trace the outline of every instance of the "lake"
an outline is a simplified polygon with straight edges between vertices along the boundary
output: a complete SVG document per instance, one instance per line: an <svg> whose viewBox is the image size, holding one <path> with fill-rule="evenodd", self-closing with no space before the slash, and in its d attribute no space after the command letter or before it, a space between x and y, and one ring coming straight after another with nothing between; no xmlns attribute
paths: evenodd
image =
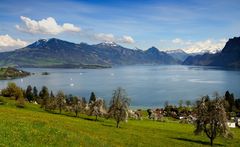
<svg viewBox="0 0 240 147"><path fill-rule="evenodd" d="M62 90L67 94L71 94L85 97L89 99L90 94L93 90L97 96L106 99L108 102L111 97L113 90L120 86L124 88L127 91L128 95L131 99L131 105L139 107L152 107L163 106L166 101L172 104L178 104L178 100L190 100L193 102L201 96L209 94L208 95L212 96L214 92L218 92L223 95L227 89L232 93L233 92L238 98L240 95L240 71L232 70L227 70L219 68L209 67L190 66L172 65L150 66L146 65L142 66L122 66L105 69L62 69L40 68L23 68L21 69L36 74L25 78L19 79L0 81L0 87L1 89L5 87L9 81L14 82L21 87L25 89L29 85L36 86L40 92L40 90L43 85L45 85L54 92ZM42 72L49 72L51 75L41 75Z"/></svg>

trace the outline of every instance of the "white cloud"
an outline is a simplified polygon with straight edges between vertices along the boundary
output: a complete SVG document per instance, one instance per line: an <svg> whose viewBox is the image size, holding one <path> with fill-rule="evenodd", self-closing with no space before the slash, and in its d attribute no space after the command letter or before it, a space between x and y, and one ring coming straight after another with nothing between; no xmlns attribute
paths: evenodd
<svg viewBox="0 0 240 147"><path fill-rule="evenodd" d="M197 52L208 51L214 53L217 51L218 51L222 50L227 41L226 39L222 39L215 41L216 40L206 39L208 40L193 42L187 47L186 47L185 51L189 53Z"/></svg>
<svg viewBox="0 0 240 147"><path fill-rule="evenodd" d="M208 51L213 53L222 49L224 49L223 48L227 41L226 39L221 39L217 40L209 39L201 41L194 41L179 39L181 38L175 38L177 39L173 39L171 42L182 47L185 52L189 53L193 53L202 52Z"/></svg>
<svg viewBox="0 0 240 147"><path fill-rule="evenodd" d="M191 45L192 43L192 42L188 40L189 41L185 41L179 38L176 38L172 40L172 43L182 45Z"/></svg>
<svg viewBox="0 0 240 147"><path fill-rule="evenodd" d="M79 32L81 29L78 27L76 27L72 24L68 23L64 23L63 26L63 30L66 31Z"/></svg>
<svg viewBox="0 0 240 147"><path fill-rule="evenodd" d="M21 25L16 25L16 28L21 31L34 34L47 34L56 35L63 32L80 32L81 30L80 28L75 26L72 24L68 23L64 23L62 26L58 24L57 23L55 19L51 17L37 21L35 20L31 20L31 19L27 17L22 16L20 17L24 24L25 25L19 26Z"/></svg>
<svg viewBox="0 0 240 147"><path fill-rule="evenodd" d="M114 42L116 41L114 35L113 34L109 34L99 33L100 34L95 34L94 37L96 40L101 41Z"/></svg>
<svg viewBox="0 0 240 147"><path fill-rule="evenodd" d="M125 35L121 37L116 37L112 34L98 33L100 34L95 34L94 37L95 40L102 41L113 42L120 43L133 44L135 42L133 38L131 36L127 36Z"/></svg>
<svg viewBox="0 0 240 147"><path fill-rule="evenodd" d="M122 36L124 37L120 38L119 42L130 44L133 44L135 42L133 38L130 36Z"/></svg>
<svg viewBox="0 0 240 147"><path fill-rule="evenodd" d="M179 38L175 38L177 39L173 39L172 42L172 43L179 44L183 43L183 40Z"/></svg>
<svg viewBox="0 0 240 147"><path fill-rule="evenodd" d="M9 51L17 48L24 47L27 45L27 42L24 41L19 39L15 39L10 36L7 34L5 35L0 35L0 51Z"/></svg>

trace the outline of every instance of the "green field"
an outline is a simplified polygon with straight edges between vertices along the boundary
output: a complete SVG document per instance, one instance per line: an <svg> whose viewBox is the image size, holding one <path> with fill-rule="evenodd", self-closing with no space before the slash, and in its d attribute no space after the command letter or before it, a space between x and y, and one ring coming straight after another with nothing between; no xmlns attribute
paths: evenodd
<svg viewBox="0 0 240 147"><path fill-rule="evenodd" d="M129 120L128 123L121 123L120 128L116 128L114 120L107 120L101 117L98 121L94 121L94 117L82 115L78 118L64 115L48 113L40 109L38 105L30 104L26 104L26 107L22 109L15 106L15 102L1 98L7 102L3 105L0 105L0 146L132 146L175 146L205 146L209 145L209 139L204 135L200 136L196 136L193 134L194 126L187 124L181 124L176 121L157 122L145 119L141 121L139 120ZM232 139L217 138L214 142L214 146L240 146L240 129L236 128L231 130L235 137Z"/></svg>

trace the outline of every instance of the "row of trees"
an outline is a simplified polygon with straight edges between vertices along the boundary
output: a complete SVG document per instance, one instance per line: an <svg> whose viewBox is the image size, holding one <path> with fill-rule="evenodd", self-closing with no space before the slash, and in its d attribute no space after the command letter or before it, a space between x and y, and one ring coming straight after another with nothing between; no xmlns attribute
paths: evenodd
<svg viewBox="0 0 240 147"><path fill-rule="evenodd" d="M127 95L126 91L120 87L113 91L112 98L110 102L109 109L107 107L106 103L104 99L97 98L93 91L92 92L88 103L84 97L79 97L71 95L65 95L63 91L58 91L55 96L52 90L50 93L46 86L43 86L39 93L37 88L29 85L26 90L20 88L14 83L8 83L7 87L1 91L1 94L6 97L10 97L14 98L17 102L17 106L23 108L26 100L32 103L40 104L40 107L48 111L52 111L59 110L60 115L64 111L69 111L74 112L76 117L78 117L79 113L83 113L89 115L96 116L96 121L98 118L98 116L105 116L108 118L110 117L115 119L117 124L116 127L119 127L120 122L126 119L127 115L128 108L130 104L130 100Z"/></svg>
<svg viewBox="0 0 240 147"><path fill-rule="evenodd" d="M234 94L229 92L230 91L226 91L224 96L222 98L225 110L227 112L227 116L230 120L230 117L239 116L240 114L240 99L235 99ZM179 99L178 106L169 104L169 103L167 100L165 103L164 110L168 112L174 111L175 112L178 114L182 112L184 112L184 113L188 111L188 112L192 111L192 108L195 107L196 107L196 103L193 103L189 100L184 101ZM218 95L216 92L215 95L217 94Z"/></svg>
<svg viewBox="0 0 240 147"><path fill-rule="evenodd" d="M39 94L34 86L33 90L29 85L25 91L13 83L9 83L7 87L2 90L2 95L15 98L17 101L17 105L21 107L24 102L24 98L31 102L35 100L46 110L53 111L58 109L61 114L63 110L74 112L76 117L77 117L79 113L83 113L96 116L96 121L98 116L104 114L108 118L110 117L116 119L116 127L118 128L120 122L126 120L129 107L130 101L125 90L121 88L117 88L113 93L112 98L108 109L104 104L105 103L103 99L97 99L94 93L92 92L88 103L85 98L82 98L70 95L66 96L63 91L58 91L56 95L49 91L47 87L43 86ZM194 133L198 135L203 131L210 140L212 146L214 139L218 136L229 137L233 137L227 125L227 115L226 110L230 112L237 108L236 101L234 98L233 94L231 94L227 91L224 96L220 96L216 93L214 98L209 98L209 96L205 96L198 100L192 109L192 110L196 115L196 119L195 123L196 127ZM165 107L167 113L168 108L171 113L177 107L172 107L168 103ZM102 109L107 110L103 113ZM179 107L183 107L181 104Z"/></svg>

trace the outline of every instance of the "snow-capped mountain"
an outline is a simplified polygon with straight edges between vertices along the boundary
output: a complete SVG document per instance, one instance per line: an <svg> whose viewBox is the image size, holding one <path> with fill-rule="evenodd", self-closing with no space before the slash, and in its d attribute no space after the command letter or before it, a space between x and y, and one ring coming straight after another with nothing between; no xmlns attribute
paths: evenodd
<svg viewBox="0 0 240 147"><path fill-rule="evenodd" d="M228 40L228 41L222 50L214 54L212 53L205 53L201 55L191 56L188 57L183 63L183 64L188 65L192 65L211 66L217 66L232 67L239 68L240 66L240 37L235 37Z"/></svg>
<svg viewBox="0 0 240 147"><path fill-rule="evenodd" d="M174 59L174 58L166 53L160 51L156 48L153 47L145 51L141 50L137 50L126 48L117 44L113 42L105 42L95 45L91 45L84 43L77 44L70 42L54 38L47 40L41 39L31 44L26 47L10 52L6 52L0 53L0 66L13 65L17 65L20 67L61 67L68 68L85 67L86 65L103 66L122 65L145 64L180 64L179 60Z"/></svg>
<svg viewBox="0 0 240 147"><path fill-rule="evenodd" d="M187 53L185 52L181 49L177 49L175 50L167 50L166 53L171 53L169 54L174 53Z"/></svg>
<svg viewBox="0 0 240 147"><path fill-rule="evenodd" d="M103 42L99 44L96 45L107 46L109 46L114 47L121 46L117 44L117 43L109 41L104 41L106 42Z"/></svg>
<svg viewBox="0 0 240 147"><path fill-rule="evenodd" d="M177 49L175 50L171 50L165 51L166 53L172 56L172 57L181 61L183 61L190 55L188 54L182 50L181 49Z"/></svg>
<svg viewBox="0 0 240 147"><path fill-rule="evenodd" d="M213 54L220 52L221 52L221 49L218 49L214 50L202 50L198 52L190 53L188 54L191 55L202 55L206 53Z"/></svg>
<svg viewBox="0 0 240 147"><path fill-rule="evenodd" d="M32 44L31 44L28 46L26 46L30 48L37 47L42 47L49 41L46 39L40 39L38 40Z"/></svg>

